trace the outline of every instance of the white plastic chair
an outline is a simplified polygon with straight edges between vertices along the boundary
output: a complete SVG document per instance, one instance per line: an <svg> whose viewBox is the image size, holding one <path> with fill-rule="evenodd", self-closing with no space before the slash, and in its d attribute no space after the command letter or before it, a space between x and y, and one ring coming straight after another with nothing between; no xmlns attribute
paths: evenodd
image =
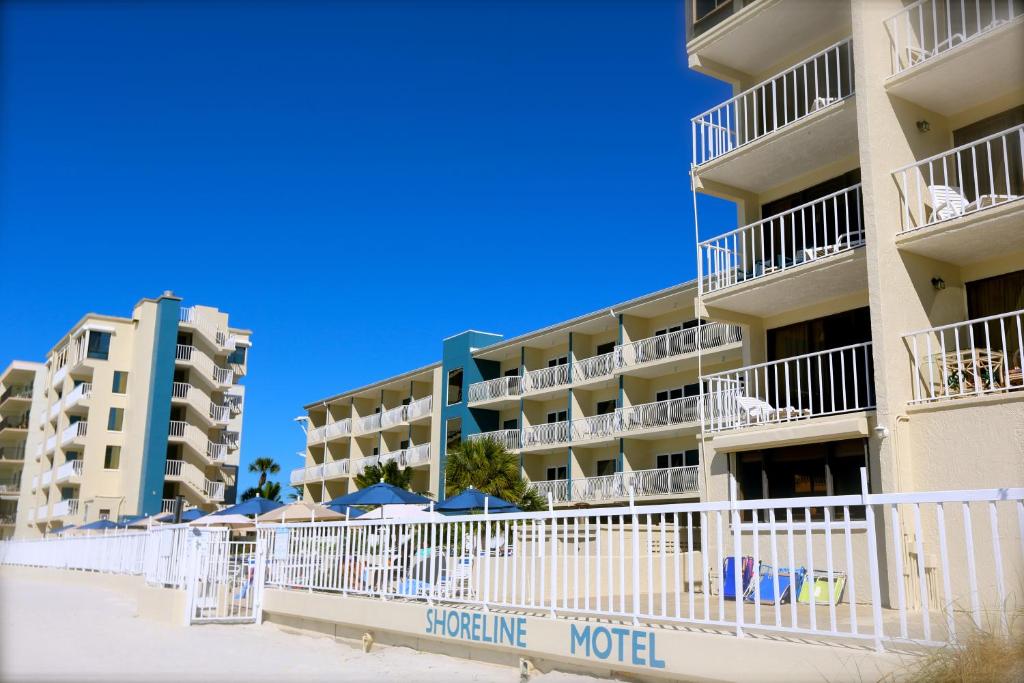
<svg viewBox="0 0 1024 683"><path fill-rule="evenodd" d="M931 201L933 213L933 222L951 219L974 211L1018 198L1016 195L983 194L972 202L968 202L961 189L955 186L937 185L929 185L928 190Z"/></svg>

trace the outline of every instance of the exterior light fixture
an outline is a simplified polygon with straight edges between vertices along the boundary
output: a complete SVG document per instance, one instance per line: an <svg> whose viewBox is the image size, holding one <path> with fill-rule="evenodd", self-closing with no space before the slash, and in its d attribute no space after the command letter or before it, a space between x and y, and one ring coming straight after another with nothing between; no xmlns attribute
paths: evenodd
<svg viewBox="0 0 1024 683"><path fill-rule="evenodd" d="M921 133L926 133L930 131L930 123L926 120L920 120L916 122L917 129Z"/></svg>
<svg viewBox="0 0 1024 683"><path fill-rule="evenodd" d="M940 291L944 290L946 288L946 284L942 278L938 277L934 277L930 280L932 285L935 290Z"/></svg>

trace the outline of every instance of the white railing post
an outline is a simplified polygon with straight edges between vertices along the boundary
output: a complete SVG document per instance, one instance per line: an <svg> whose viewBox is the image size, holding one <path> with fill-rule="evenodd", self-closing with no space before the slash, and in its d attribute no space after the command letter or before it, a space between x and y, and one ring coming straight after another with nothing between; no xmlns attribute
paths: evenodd
<svg viewBox="0 0 1024 683"><path fill-rule="evenodd" d="M629 505L631 521L632 579L632 621L634 625L639 624L640 604L640 555L639 522L635 504L635 489L631 483L628 490ZM649 556L648 561L653 560Z"/></svg>
<svg viewBox="0 0 1024 683"><path fill-rule="evenodd" d="M879 653L883 652L884 625L882 619L882 612L879 569L876 524L874 509L871 500L866 467L860 469L862 503L865 509L868 543L869 571L871 587L872 616L873 622L875 650ZM897 577L897 580L902 581L902 577Z"/></svg>

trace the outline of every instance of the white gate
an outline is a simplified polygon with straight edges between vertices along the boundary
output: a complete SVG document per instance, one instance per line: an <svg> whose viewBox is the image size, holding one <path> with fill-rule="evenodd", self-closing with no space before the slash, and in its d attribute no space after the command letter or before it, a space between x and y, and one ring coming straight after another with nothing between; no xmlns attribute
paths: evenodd
<svg viewBox="0 0 1024 683"><path fill-rule="evenodd" d="M189 540L189 568L187 584L187 623L260 623L265 571L265 541L233 541L228 535L214 536L204 534Z"/></svg>

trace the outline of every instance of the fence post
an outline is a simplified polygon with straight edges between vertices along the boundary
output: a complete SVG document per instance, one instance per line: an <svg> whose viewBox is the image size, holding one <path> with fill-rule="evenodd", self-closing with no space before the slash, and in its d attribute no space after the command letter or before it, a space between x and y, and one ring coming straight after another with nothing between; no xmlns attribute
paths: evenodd
<svg viewBox="0 0 1024 683"><path fill-rule="evenodd" d="M488 605L491 589L491 563L490 559L491 555L490 550L490 521L489 508L487 495L485 492L483 513L484 519L484 539L483 543L484 559L484 586L481 595L483 606L485 612L489 611Z"/></svg>
<svg viewBox="0 0 1024 683"><path fill-rule="evenodd" d="M553 501L553 493L549 490L547 494L551 528L551 566L550 597L550 608L549 615L553 620L556 616L556 612L557 574L557 534L555 526L556 522L554 514Z"/></svg>
<svg viewBox="0 0 1024 683"><path fill-rule="evenodd" d="M266 568L267 537L260 533L257 537L255 574L253 590L254 592L255 622L258 626L262 621L264 588L265 588Z"/></svg>
<svg viewBox="0 0 1024 683"><path fill-rule="evenodd" d="M734 475L730 475L730 519L732 528L733 542L734 580L736 636L740 638L744 637L743 625L744 621L744 594L742 582L743 568L741 519L736 503L737 499L737 483ZM724 565L722 578L724 586Z"/></svg>
<svg viewBox="0 0 1024 683"><path fill-rule="evenodd" d="M882 618L880 591L880 582L876 531L874 511L870 501L867 472L867 468L860 468L862 497L865 509L868 539L869 569L871 588L872 616L874 627L874 642L876 651L880 653L884 651L883 643L884 630Z"/></svg>
<svg viewBox="0 0 1024 683"><path fill-rule="evenodd" d="M639 623L638 617L640 610L640 555L639 532L639 523L635 508L635 490L632 482L629 487L629 505L631 513L631 533L632 539L631 543L632 553L632 605L633 621L634 625Z"/></svg>
<svg viewBox="0 0 1024 683"><path fill-rule="evenodd" d="M195 597L195 589L198 578L199 552L200 545L198 536L189 539L186 545L187 553L185 577L186 591L184 625L188 626L191 624L193 612L193 605Z"/></svg>

